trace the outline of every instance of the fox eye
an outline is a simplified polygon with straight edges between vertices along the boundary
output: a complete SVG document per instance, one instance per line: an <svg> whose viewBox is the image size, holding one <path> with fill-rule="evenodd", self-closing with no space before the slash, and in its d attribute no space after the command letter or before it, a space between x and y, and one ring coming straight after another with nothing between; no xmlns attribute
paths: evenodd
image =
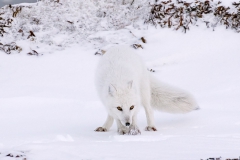
<svg viewBox="0 0 240 160"><path fill-rule="evenodd" d="M117 107L118 110L121 111L122 111L122 108L121 107Z"/></svg>
<svg viewBox="0 0 240 160"><path fill-rule="evenodd" d="M134 107L133 104L130 108L131 111Z"/></svg>

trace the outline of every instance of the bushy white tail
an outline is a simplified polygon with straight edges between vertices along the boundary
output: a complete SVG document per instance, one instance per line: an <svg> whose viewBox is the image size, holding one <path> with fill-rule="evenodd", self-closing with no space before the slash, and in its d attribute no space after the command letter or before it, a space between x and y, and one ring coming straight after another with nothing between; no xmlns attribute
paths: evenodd
<svg viewBox="0 0 240 160"><path fill-rule="evenodd" d="M155 78L151 76L150 78L151 86L151 104L153 108L161 111L172 113L184 113L199 109L197 104L194 98L188 93L179 89L169 86L163 83L162 83Z"/></svg>

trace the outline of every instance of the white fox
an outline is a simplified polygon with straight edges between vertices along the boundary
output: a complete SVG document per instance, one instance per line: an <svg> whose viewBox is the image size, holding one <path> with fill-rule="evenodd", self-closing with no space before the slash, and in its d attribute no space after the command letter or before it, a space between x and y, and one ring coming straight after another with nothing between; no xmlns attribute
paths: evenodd
<svg viewBox="0 0 240 160"><path fill-rule="evenodd" d="M102 132L108 131L112 125L115 118L117 125L119 134L128 134L135 135L141 133L137 125L136 119L138 111L141 105L144 107L148 126L144 129L147 131L157 131L154 120L153 108L162 111L173 113L183 113L198 109L197 103L191 95L180 90L168 86L155 79L147 69L140 57L130 47L124 46L117 46L109 49L102 57L96 71L96 88L102 102L106 108L108 113L108 116L106 121L102 127L98 127L95 131Z"/></svg>

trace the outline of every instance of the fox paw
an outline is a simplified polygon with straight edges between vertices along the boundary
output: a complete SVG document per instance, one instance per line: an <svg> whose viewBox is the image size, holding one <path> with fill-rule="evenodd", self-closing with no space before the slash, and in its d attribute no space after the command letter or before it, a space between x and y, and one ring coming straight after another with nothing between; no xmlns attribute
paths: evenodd
<svg viewBox="0 0 240 160"><path fill-rule="evenodd" d="M130 125L128 134L131 135L136 135L141 134L141 132L137 126L131 126Z"/></svg>
<svg viewBox="0 0 240 160"><path fill-rule="evenodd" d="M121 135L128 134L128 132L129 132L127 128L118 128L118 133Z"/></svg>
<svg viewBox="0 0 240 160"><path fill-rule="evenodd" d="M94 130L97 132L107 132L107 129L102 127L98 127L98 128Z"/></svg>
<svg viewBox="0 0 240 160"><path fill-rule="evenodd" d="M147 126L145 129L145 131L157 131L156 127Z"/></svg>

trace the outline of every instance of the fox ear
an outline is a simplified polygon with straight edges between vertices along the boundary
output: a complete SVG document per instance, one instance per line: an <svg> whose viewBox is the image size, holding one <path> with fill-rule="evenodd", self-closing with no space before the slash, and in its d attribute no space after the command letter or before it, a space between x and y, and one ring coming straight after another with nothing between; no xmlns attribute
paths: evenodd
<svg viewBox="0 0 240 160"><path fill-rule="evenodd" d="M114 96L114 95L117 91L116 87L115 87L111 84L110 83L109 89L110 90L108 90L110 95L113 96Z"/></svg>
<svg viewBox="0 0 240 160"><path fill-rule="evenodd" d="M131 89L132 89L133 84L133 80L132 80L128 82L128 88Z"/></svg>

